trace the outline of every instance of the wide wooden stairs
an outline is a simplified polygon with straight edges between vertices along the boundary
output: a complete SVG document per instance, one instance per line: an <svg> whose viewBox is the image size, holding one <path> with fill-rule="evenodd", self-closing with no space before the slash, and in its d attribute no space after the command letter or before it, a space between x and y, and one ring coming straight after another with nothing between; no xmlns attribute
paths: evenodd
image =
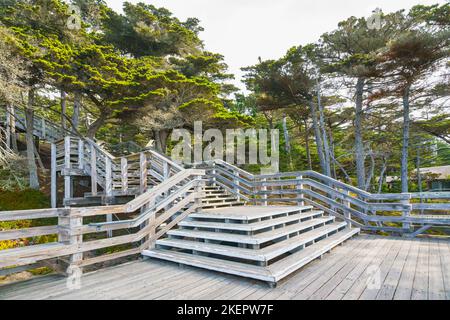
<svg viewBox="0 0 450 320"><path fill-rule="evenodd" d="M170 261L177 263L265 281L273 285L313 260L318 258L346 240L359 233L360 229L350 229L346 222L336 221L335 217L326 215L323 211L314 210L312 206L247 206L234 195L229 194L219 187L206 187L204 191L206 195L203 201L203 209L199 212L191 214L173 229L167 232L166 237L157 241L155 248L143 251L144 256Z"/></svg>

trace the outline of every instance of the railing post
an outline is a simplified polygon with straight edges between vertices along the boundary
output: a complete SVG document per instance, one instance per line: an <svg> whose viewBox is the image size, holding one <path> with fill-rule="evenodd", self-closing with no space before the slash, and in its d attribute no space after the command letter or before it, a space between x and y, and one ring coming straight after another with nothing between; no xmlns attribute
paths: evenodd
<svg viewBox="0 0 450 320"><path fill-rule="evenodd" d="M141 151L140 156L140 192L141 194L145 192L146 192L148 183L147 177L148 179L148 170L147 157L145 153Z"/></svg>
<svg viewBox="0 0 450 320"><path fill-rule="evenodd" d="M46 122L44 118L41 119L42 134L42 138L45 139L46 139Z"/></svg>
<svg viewBox="0 0 450 320"><path fill-rule="evenodd" d="M212 167L212 186L215 187L216 187L217 183L216 185L216 175L217 171L216 168L216 164L213 160Z"/></svg>
<svg viewBox="0 0 450 320"><path fill-rule="evenodd" d="M121 159L121 175L122 191L125 193L129 192L128 191L128 162L127 158L123 157Z"/></svg>
<svg viewBox="0 0 450 320"><path fill-rule="evenodd" d="M105 156L105 189L106 203L110 205L113 195L113 188L112 169L112 163L111 159L107 156ZM114 217L110 214L108 214L107 217L107 222L112 222ZM107 233L108 237L112 237L113 235L112 231L107 231Z"/></svg>
<svg viewBox="0 0 450 320"><path fill-rule="evenodd" d="M199 177L196 177L197 183L195 187L196 198L195 199L195 203L197 207L195 211L198 213L199 212L202 210L202 189L203 189L202 187L201 176L197 176Z"/></svg>
<svg viewBox="0 0 450 320"><path fill-rule="evenodd" d="M351 214L350 210L345 210L344 215L344 216L347 220L347 224L348 228L352 228L351 218ZM351 208L351 204L350 201L346 200L344 200L343 203L345 207L350 209ZM343 189L342 191L346 196L351 197L350 192L349 190L345 191Z"/></svg>
<svg viewBox="0 0 450 320"><path fill-rule="evenodd" d="M153 249L155 246L156 238L155 240L156 230L156 215L155 217L156 212L152 212L148 221L143 227L144 229L147 225L148 226L150 227L149 236L148 234L149 245L149 249ZM152 207L155 205L155 201L153 200L152 202L147 205L144 209L147 209Z"/></svg>
<svg viewBox="0 0 450 320"><path fill-rule="evenodd" d="M64 139L64 167L65 171L64 182L65 180L64 197L65 199L69 199L73 197L72 182L72 178L70 170L71 170L71 137L67 135Z"/></svg>
<svg viewBox="0 0 450 320"><path fill-rule="evenodd" d="M66 212L58 217L58 224L62 231L58 235L58 242L70 245L80 245L83 241L83 236L81 235L73 234L76 229L80 229L83 225L83 218L80 216L74 216L73 213L74 211L69 208L66 208ZM78 263L83 260L83 253L75 253L70 255L68 263L68 267L67 272L69 276L76 276L81 275L81 269L74 270L73 268L77 268ZM80 279L75 279L76 281Z"/></svg>
<svg viewBox="0 0 450 320"><path fill-rule="evenodd" d="M168 162L163 162L163 175L164 179L168 179L170 175L170 168Z"/></svg>
<svg viewBox="0 0 450 320"><path fill-rule="evenodd" d="M79 139L78 142L78 166L80 170L83 170L84 168L84 141L81 139Z"/></svg>
<svg viewBox="0 0 450 320"><path fill-rule="evenodd" d="M57 205L57 164L56 159L57 155L56 144L52 142L51 147L51 207L56 209Z"/></svg>
<svg viewBox="0 0 450 320"><path fill-rule="evenodd" d="M403 205L407 206L407 208L403 210L403 215L402 213L403 218L408 218L410 217L411 209L410 203L411 201L411 194L407 193L402 193L402 196L408 195L408 199L402 199L401 202ZM403 222L402 227L403 230L406 231L411 232L411 224L408 222Z"/></svg>
<svg viewBox="0 0 450 320"><path fill-rule="evenodd" d="M298 181L296 185L296 188L298 193L298 197L299 199L298 204L299 206L303 206L305 205L303 189L304 189L304 186L302 182L301 181L303 178L303 176L299 175L301 176L297 176L296 178Z"/></svg>
<svg viewBox="0 0 450 320"><path fill-rule="evenodd" d="M240 186L240 182L238 178L239 178L239 172L237 171L233 171L233 173L235 177L234 182L235 186L234 188L236 195L237 193L237 198L239 202L241 199L240 195L240 191L239 186Z"/></svg>
<svg viewBox="0 0 450 320"><path fill-rule="evenodd" d="M97 177L97 157L96 150L94 144L90 144L90 157L91 177L91 192L94 197L98 194L97 185L98 184Z"/></svg>
<svg viewBox="0 0 450 320"><path fill-rule="evenodd" d="M264 178L260 181L262 181L263 185L262 184L261 190L264 192L262 196L263 200L264 200L263 202L263 206L268 206L268 200L267 202L268 197L267 193L265 193L267 191L267 186L265 185L264 184L267 180L267 178Z"/></svg>

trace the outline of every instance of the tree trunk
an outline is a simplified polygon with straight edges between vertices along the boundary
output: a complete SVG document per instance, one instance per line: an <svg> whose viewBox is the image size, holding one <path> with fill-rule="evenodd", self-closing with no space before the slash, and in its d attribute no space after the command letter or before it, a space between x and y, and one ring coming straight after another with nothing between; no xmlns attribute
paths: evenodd
<svg viewBox="0 0 450 320"><path fill-rule="evenodd" d="M73 130L72 130L75 134L78 130L79 122L80 111L81 105L81 96L77 91L74 96L74 103L72 121Z"/></svg>
<svg viewBox="0 0 450 320"><path fill-rule="evenodd" d="M324 153L323 150L323 144L319 127L317 113L316 107L313 101L309 101L310 105L313 127L316 143L319 160L320 164L323 174L327 174L325 159Z"/></svg>
<svg viewBox="0 0 450 320"><path fill-rule="evenodd" d="M89 126L87 133L87 137L91 139L94 139L97 132L104 124L106 122L107 116L105 113L101 113L99 117Z"/></svg>
<svg viewBox="0 0 450 320"><path fill-rule="evenodd" d="M61 95L60 100L61 98L61 125L64 131L67 129L66 121L66 117L67 107L66 108L67 102L67 95L65 91L63 90L61 90L60 95Z"/></svg>
<svg viewBox="0 0 450 320"><path fill-rule="evenodd" d="M385 173L387 169L387 160L388 159L384 158L382 168L380 172L380 175L378 183L378 194L381 194L382 190L382 185L383 187Z"/></svg>
<svg viewBox="0 0 450 320"><path fill-rule="evenodd" d="M420 170L421 164L421 158L420 147L420 143L419 146L417 148L417 159L416 163L417 169L416 167L417 172L417 176L418 190L421 194L423 192L422 183L422 179Z"/></svg>
<svg viewBox="0 0 450 320"><path fill-rule="evenodd" d="M154 130L154 131L156 146L157 151L162 153L165 154L167 150L167 142L169 135L169 130L165 129L161 129L163 130Z"/></svg>
<svg viewBox="0 0 450 320"><path fill-rule="evenodd" d="M408 187L408 160L409 142L410 120L410 108L409 103L410 87L409 83L405 88L403 94L403 133L402 144L401 167L401 187L402 193L408 193L409 188Z"/></svg>
<svg viewBox="0 0 450 320"><path fill-rule="evenodd" d="M282 122L283 126L283 130L285 141L285 150L289 155L291 152L291 147L289 134L287 126L287 116L285 113L283 116L283 120Z"/></svg>
<svg viewBox="0 0 450 320"><path fill-rule="evenodd" d="M28 94L28 104L25 110L26 130L27 161L29 173L29 178L30 188L38 190L39 188L39 182L37 168L35 158L35 148L33 136L33 131L34 127L33 123L34 117L34 108L33 110L35 89L31 88Z"/></svg>
<svg viewBox="0 0 450 320"><path fill-rule="evenodd" d="M320 83L318 81L317 86L317 95L319 114L319 124L322 137L324 151L323 149L325 165L325 175L331 177L331 167L330 169L331 164L330 157L330 146L328 141L328 137L326 132L325 123L324 109L321 103Z"/></svg>
<svg viewBox="0 0 450 320"><path fill-rule="evenodd" d="M13 105L8 103L7 108L7 112L9 115L9 125L10 133L9 131L10 147L14 152L18 153L17 137L16 128L16 118L15 109Z"/></svg>
<svg viewBox="0 0 450 320"><path fill-rule="evenodd" d="M273 118L266 113L268 112L264 112L264 111L262 112L267 121L269 125L269 129L272 130L274 129L273 120Z"/></svg>
<svg viewBox="0 0 450 320"><path fill-rule="evenodd" d="M365 185L365 189L364 190L368 191L371 187L372 181L373 175L374 177L375 167L375 158L372 152L371 151L370 156L371 163L368 175L366 181Z"/></svg>
<svg viewBox="0 0 450 320"><path fill-rule="evenodd" d="M304 119L305 133L305 146L307 155L308 167L309 165L309 170L313 170L312 163L311 152L310 148L309 135L309 130L307 122L307 119Z"/></svg>
<svg viewBox="0 0 450 320"><path fill-rule="evenodd" d="M361 78L358 78L356 86L356 95L355 118L355 130L354 134L355 136L355 150L356 170L358 187L364 190L365 184L365 160L363 138L362 126L363 118L363 91L365 83L365 79Z"/></svg>
<svg viewBox="0 0 450 320"><path fill-rule="evenodd" d="M335 158L335 148L333 136L331 128L330 128L329 132L330 150L330 161ZM333 178L336 179L337 179L336 161L333 161L332 170Z"/></svg>

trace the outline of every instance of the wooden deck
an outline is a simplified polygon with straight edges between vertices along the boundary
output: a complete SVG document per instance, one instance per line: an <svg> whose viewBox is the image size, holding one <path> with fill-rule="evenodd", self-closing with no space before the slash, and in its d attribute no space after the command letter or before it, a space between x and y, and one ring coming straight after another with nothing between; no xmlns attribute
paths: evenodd
<svg viewBox="0 0 450 320"><path fill-rule="evenodd" d="M178 265L154 260L138 261L102 270L85 275L82 279L82 286L81 290L69 291L66 286L66 279L58 276L46 276L19 283L0 286L0 299L185 299L189 300L204 299L249 299L254 300L263 299L436 299L450 299L450 242L441 240L390 238L362 235L335 249L321 260L316 260L279 284L274 290L264 283L189 267L180 268Z"/></svg>

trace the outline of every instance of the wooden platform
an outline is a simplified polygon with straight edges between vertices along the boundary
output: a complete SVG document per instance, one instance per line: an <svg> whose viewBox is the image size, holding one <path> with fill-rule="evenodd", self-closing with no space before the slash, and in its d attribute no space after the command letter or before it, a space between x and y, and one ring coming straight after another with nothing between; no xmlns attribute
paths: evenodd
<svg viewBox="0 0 450 320"><path fill-rule="evenodd" d="M345 221L336 221L336 217L327 215L322 211L315 210L310 206L241 206L237 207L225 207L200 211L189 215L178 224L178 229L167 231L167 237L156 241L156 247L142 251L143 256L177 263L269 282L273 286L284 278L361 232L359 228L350 229Z"/></svg>
<svg viewBox="0 0 450 320"><path fill-rule="evenodd" d="M88 274L82 277L82 290L71 291L66 288L66 279L58 276L46 276L15 284L0 286L0 299L192 299L253 299L434 299L450 299L450 241L439 240L391 238L362 235L354 239L347 241L345 245L335 249L321 260L316 260L284 280L274 289L269 288L267 284L261 282L190 267L181 268L176 264L156 260L138 261Z"/></svg>

